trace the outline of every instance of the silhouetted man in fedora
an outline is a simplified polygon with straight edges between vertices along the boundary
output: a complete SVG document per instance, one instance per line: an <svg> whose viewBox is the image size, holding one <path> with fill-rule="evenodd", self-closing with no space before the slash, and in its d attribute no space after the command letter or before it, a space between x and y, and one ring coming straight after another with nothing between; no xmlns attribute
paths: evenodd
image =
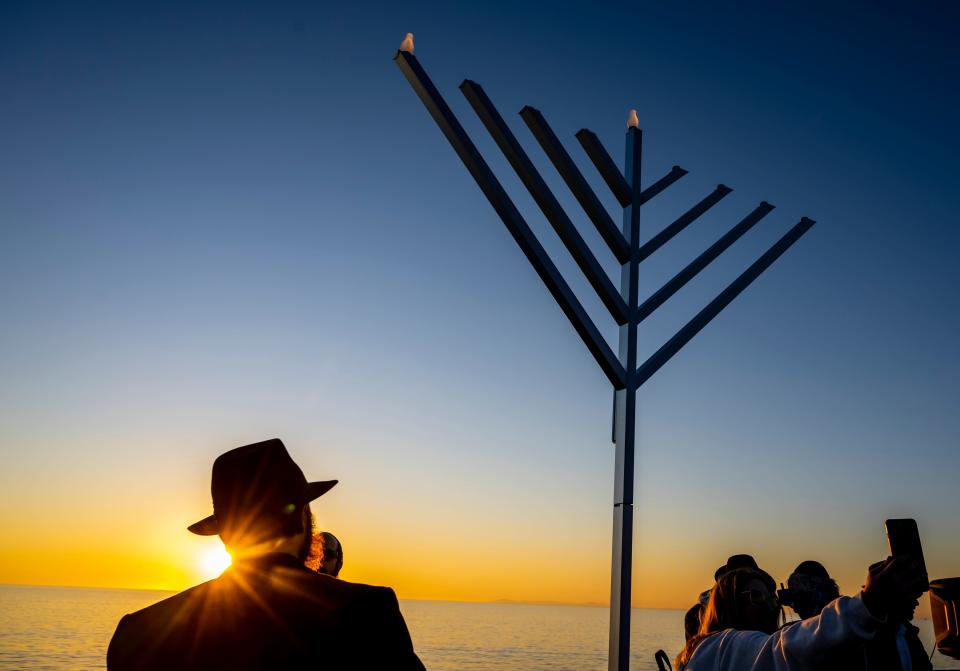
<svg viewBox="0 0 960 671"><path fill-rule="evenodd" d="M312 572L303 565L312 537L312 518L308 504L337 484L336 480L309 483L280 440L274 439L234 449L214 460L211 486L214 514L188 527L199 535L219 535L234 558L233 565L219 577L120 619L106 656L109 671L253 670L360 669L424 669L415 653L394 592L388 588L354 584Z"/></svg>

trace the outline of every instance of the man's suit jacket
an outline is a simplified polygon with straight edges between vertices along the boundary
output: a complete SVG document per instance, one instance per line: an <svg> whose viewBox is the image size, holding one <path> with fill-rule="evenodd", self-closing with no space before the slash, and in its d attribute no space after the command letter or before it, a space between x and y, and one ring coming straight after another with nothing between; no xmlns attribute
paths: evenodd
<svg viewBox="0 0 960 671"><path fill-rule="evenodd" d="M310 571L289 554L271 554L235 564L221 576L122 618L107 651L108 671L216 671L336 669L389 669L422 671L424 667L416 655L395 595L391 589L346 582Z"/></svg>

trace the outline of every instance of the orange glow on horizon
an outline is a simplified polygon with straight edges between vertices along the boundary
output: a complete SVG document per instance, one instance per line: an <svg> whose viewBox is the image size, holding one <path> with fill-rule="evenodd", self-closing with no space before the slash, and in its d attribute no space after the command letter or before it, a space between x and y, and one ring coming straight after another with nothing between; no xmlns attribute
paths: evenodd
<svg viewBox="0 0 960 671"><path fill-rule="evenodd" d="M609 569L605 549L598 546L596 556L565 558L533 545L516 545L510 556L497 556L464 542L453 548L442 541L420 543L414 553L396 552L401 545L385 544L381 540L342 534L349 553L341 577L348 581L391 586L401 599L442 600L476 602L507 601L607 606L609 597ZM229 564L231 557L218 540L188 538L186 542L163 554L155 552L129 553L75 549L58 552L0 552L0 582L165 590L178 591L218 576ZM634 567L634 607L685 609L713 581L709 565L681 553L681 559L666 549L651 550L638 557ZM864 569L854 564L848 569L838 566L842 593L856 594ZM775 575L785 575L790 569L780 558L771 558ZM929 617L928 599L922 598L918 617Z"/></svg>
<svg viewBox="0 0 960 671"><path fill-rule="evenodd" d="M464 524L456 508L436 507L432 498L403 490L395 499L403 502L402 514L387 514L346 489L313 505L317 529L333 531L344 545L345 562L341 576L344 580L392 587L400 598L484 602L497 600L608 605L610 543L605 506L578 518L547 509L539 515L526 514L503 521L502 511L479 508L471 524ZM113 498L88 497L75 506L70 525L63 525L59 515L69 502L43 509L30 518L3 515L5 535L0 540L0 583L63 585L179 591L218 576L230 559L218 538L190 535L185 525L209 509L205 474L197 473L182 493L157 486L157 495L141 497L138 507L116 507ZM666 517L645 519L638 530L634 563L633 604L644 608L688 608L701 591L710 587L715 568L734 552L753 551L759 563L781 582L809 551L800 532L794 542L775 546L754 541L770 528L727 531L718 527L691 533L689 527ZM885 552L882 531L871 554L837 536L824 535L822 559L846 594L856 594L872 557ZM929 616L928 599L921 600L920 617ZM935 574L949 575L950 568L937 567L929 560ZM62 529L58 534L46 533L51 528Z"/></svg>

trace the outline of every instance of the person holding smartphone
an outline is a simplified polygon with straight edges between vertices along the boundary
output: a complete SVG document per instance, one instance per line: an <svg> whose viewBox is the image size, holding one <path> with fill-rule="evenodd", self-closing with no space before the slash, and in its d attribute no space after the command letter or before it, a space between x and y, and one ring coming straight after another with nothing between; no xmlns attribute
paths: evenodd
<svg viewBox="0 0 960 671"><path fill-rule="evenodd" d="M883 625L899 615L898 609L917 600L926 587L926 575L918 563L907 557L892 557L869 567L863 589L857 597L839 597L826 606L817 616L777 629L781 607L776 597L776 585L768 574L749 568L736 569L720 577L713 589L705 609L698 634L690 639L676 660L677 671L812 671L829 668L830 658L848 645L872 640Z"/></svg>
<svg viewBox="0 0 960 671"><path fill-rule="evenodd" d="M830 654L822 668L849 671L931 671L932 667L928 656L919 638L919 631L911 622L917 602L899 604L893 608L886 622L878 626L877 632L872 640L861 643L849 644ZM818 614L832 601L840 596L838 587L823 565L816 561L809 560L801 563L788 578L787 589L779 590L778 595L781 605L790 606L801 619L805 620Z"/></svg>

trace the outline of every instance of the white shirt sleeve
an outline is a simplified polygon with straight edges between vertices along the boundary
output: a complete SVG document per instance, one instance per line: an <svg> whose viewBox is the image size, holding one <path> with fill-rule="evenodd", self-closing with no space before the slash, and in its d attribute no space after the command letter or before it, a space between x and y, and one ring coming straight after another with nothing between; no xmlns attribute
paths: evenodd
<svg viewBox="0 0 960 671"><path fill-rule="evenodd" d="M826 655L845 643L871 640L880 621L872 616L858 597L840 597L826 606L818 616L788 625L771 635L756 631L726 630L715 634L701 642L685 667L685 671L807 671L816 668Z"/></svg>

